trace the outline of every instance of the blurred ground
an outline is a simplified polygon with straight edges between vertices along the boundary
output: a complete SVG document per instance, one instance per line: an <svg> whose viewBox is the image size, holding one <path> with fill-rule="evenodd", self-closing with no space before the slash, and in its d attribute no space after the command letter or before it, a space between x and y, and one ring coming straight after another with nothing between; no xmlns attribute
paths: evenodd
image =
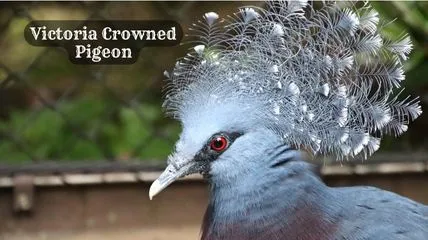
<svg viewBox="0 0 428 240"><path fill-rule="evenodd" d="M194 233L199 233L199 226L188 226L190 227L176 228L172 228L168 229L162 228L162 230L156 229L133 229L109 231L108 230L85 232L87 233L49 233L49 236L45 233L37 233L31 236L19 234L15 234L7 236L3 236L0 240L164 240L168 239L181 240L197 239L199 235Z"/></svg>

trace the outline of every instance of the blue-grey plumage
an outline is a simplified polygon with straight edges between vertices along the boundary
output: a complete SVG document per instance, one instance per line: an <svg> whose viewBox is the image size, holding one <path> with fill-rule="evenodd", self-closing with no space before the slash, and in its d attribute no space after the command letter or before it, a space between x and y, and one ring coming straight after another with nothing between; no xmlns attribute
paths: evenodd
<svg viewBox="0 0 428 240"><path fill-rule="evenodd" d="M168 113L180 120L183 129L166 169L150 188L150 199L178 178L199 172L210 182L211 198L204 220L202 240L298 239L305 240L324 240L401 239L428 240L428 207L392 193L369 187L332 188L325 185L313 170L313 166L303 160L302 146L313 153L335 155L339 159L360 156L366 157L378 150L382 136L386 134L402 135L410 121L416 119L422 112L418 101L406 99L400 102L396 93L404 79L403 63L411 49L410 39L405 36L397 41L387 40L380 34L379 15L366 3L361 9L350 3L323 2L318 9L305 1L271 1L266 9L243 8L223 27L216 13L211 12L204 15L205 21L193 26L193 30L200 39L192 51L177 63L173 72L164 74L168 77L164 106Z"/></svg>
<svg viewBox="0 0 428 240"><path fill-rule="evenodd" d="M210 178L211 190L211 198L204 221L202 239L207 240L287 239L316 240L345 239L349 240L366 239L378 240L383 239L393 240L404 239L421 240L428 239L428 207L392 193L371 187L332 188L325 185L316 174L312 165L303 161L300 152L278 142L273 144L274 137L260 131L260 133L249 133L251 141L244 139L239 147L252 148L255 152L247 154L246 159L248 169L241 174L231 176L227 173L218 173ZM231 146L230 150L234 152L241 152L246 150L235 149ZM256 152L265 152L262 160ZM229 161L230 155L218 161ZM270 144L259 144L266 141ZM239 137L235 143L239 144Z"/></svg>

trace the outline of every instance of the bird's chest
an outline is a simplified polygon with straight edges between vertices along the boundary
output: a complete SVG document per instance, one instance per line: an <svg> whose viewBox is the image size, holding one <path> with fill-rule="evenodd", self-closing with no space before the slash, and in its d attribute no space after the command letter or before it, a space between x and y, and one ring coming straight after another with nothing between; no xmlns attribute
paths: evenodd
<svg viewBox="0 0 428 240"><path fill-rule="evenodd" d="M253 204L253 202L248 202L242 201L239 207L234 203L235 209L219 209L212 205L208 207L202 228L202 240L328 240L335 239L337 228L335 224L323 217L323 212L316 207L310 206L303 202L297 202L291 205L262 201L263 204Z"/></svg>
<svg viewBox="0 0 428 240"><path fill-rule="evenodd" d="M290 223L288 224L281 220L277 221L273 221L268 224L266 223L261 223L245 221L232 223L220 223L216 226L213 225L208 227L203 233L202 240L291 240L328 240L335 239L335 234L336 230L334 226L330 226L318 220L312 220L304 222L294 223Z"/></svg>

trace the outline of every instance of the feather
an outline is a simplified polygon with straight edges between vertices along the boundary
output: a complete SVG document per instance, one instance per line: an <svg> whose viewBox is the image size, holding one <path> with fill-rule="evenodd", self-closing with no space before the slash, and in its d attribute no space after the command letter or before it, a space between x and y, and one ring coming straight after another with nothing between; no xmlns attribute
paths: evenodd
<svg viewBox="0 0 428 240"><path fill-rule="evenodd" d="M221 105L233 101L242 103L236 109L236 113L247 119L248 129L252 126L264 126L275 129L278 136L287 136L283 141L300 146L313 147L316 153L336 155L338 159L354 156L361 152L367 152L369 156L377 150L380 140L373 136L389 134L399 135L406 131L409 121L417 118L422 112L418 102L409 98L398 100L395 89L401 89L404 79L403 60L407 59L412 45L409 37L404 36L395 41L385 38L381 33L378 13L367 3L360 7L353 3L339 4L332 2L321 3L321 7L317 8L306 1L271 1L265 9L245 7L222 21L216 13L211 12L204 15L204 21L200 21L192 27L190 35L196 37L195 46L186 58L180 60L173 71L168 75L167 90L168 97L164 104L166 112L179 119L190 118L196 106L193 102L208 101L207 96L217 95L217 100L212 102ZM218 121L231 121L226 115ZM317 141L313 140L313 133L317 133Z"/></svg>

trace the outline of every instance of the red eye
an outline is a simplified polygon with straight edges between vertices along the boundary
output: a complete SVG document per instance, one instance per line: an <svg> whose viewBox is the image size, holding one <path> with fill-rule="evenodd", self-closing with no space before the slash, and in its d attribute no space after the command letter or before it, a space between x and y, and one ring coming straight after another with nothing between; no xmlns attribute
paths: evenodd
<svg viewBox="0 0 428 240"><path fill-rule="evenodd" d="M212 139L210 144L210 148L215 151L220 152L226 149L227 145L228 145L228 141L225 137L221 136L219 136Z"/></svg>

